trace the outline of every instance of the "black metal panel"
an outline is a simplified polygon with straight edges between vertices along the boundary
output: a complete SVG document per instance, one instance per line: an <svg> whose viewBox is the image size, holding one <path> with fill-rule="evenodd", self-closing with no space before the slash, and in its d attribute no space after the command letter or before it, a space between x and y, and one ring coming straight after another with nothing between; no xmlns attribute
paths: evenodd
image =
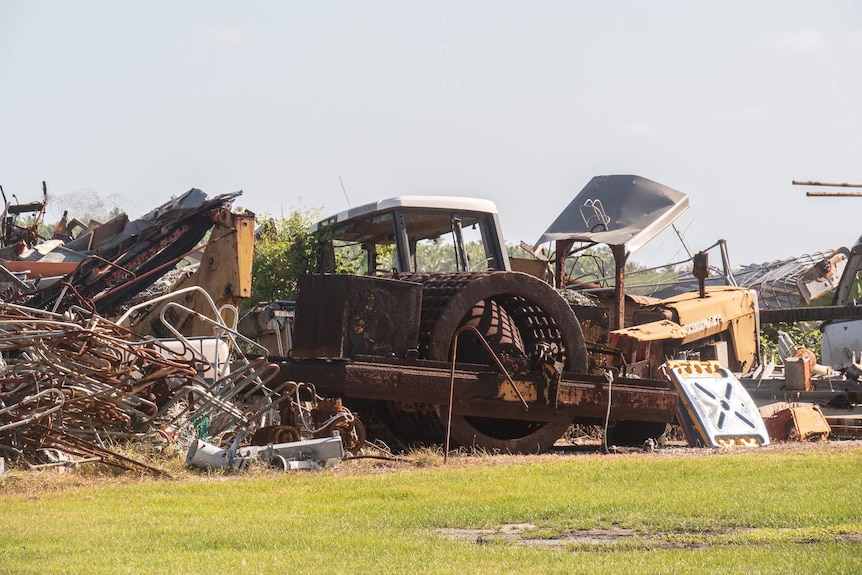
<svg viewBox="0 0 862 575"><path fill-rule="evenodd" d="M301 359L316 358L350 358L358 354L403 357L411 350L417 349L422 295L422 285L412 282L367 276L317 274L300 277L294 333L294 347L290 356Z"/></svg>
<svg viewBox="0 0 862 575"><path fill-rule="evenodd" d="M798 307L779 309L759 310L761 323L774 323L808 321L825 321L849 319L857 319L862 317L862 306L813 306L809 307Z"/></svg>

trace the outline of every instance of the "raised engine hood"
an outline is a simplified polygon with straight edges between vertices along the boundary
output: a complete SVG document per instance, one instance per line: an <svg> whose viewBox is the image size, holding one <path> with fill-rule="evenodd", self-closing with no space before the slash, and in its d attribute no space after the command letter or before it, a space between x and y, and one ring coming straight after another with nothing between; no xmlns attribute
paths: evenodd
<svg viewBox="0 0 862 575"><path fill-rule="evenodd" d="M688 195L651 180L635 175L606 175L594 177L556 219L537 242L536 246L552 241L567 240L625 246L626 256L634 252L656 236L675 221L689 206Z"/></svg>

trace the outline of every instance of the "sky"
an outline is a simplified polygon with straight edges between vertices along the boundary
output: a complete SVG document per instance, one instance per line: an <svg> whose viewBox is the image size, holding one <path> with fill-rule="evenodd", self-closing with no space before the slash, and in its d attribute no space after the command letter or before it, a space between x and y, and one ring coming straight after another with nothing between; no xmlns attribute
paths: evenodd
<svg viewBox="0 0 862 575"><path fill-rule="evenodd" d="M862 232L862 198L806 197L807 187L791 185L792 179L862 183L862 3L849 1L467 1L186 1L0 1L0 186L21 202L40 200L42 181L47 181L50 219L92 197L105 199L135 217L196 186L211 196L242 190L234 205L264 215L309 210L322 216L387 197L411 194L460 195L494 200L508 244L533 243L593 176L635 173L688 194L690 207L675 225L692 253L725 239L733 265L766 262L853 245ZM630 257L643 265L659 265L685 257L685 246L669 231Z"/></svg>

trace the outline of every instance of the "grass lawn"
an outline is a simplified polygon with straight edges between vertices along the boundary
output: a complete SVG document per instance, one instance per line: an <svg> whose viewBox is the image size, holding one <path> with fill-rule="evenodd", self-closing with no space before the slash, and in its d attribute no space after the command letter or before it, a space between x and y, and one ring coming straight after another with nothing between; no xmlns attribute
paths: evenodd
<svg viewBox="0 0 862 575"><path fill-rule="evenodd" d="M443 467L439 456L426 454L402 464L369 460L345 462L335 470L284 474L261 470L242 475L203 475L186 472L176 481L47 472L10 472L0 483L0 573L202 573L369 573L438 573L479 574L514 573L613 573L842 574L862 574L862 444L833 442L818 446L774 447L742 451L676 450L645 454L454 457Z"/></svg>

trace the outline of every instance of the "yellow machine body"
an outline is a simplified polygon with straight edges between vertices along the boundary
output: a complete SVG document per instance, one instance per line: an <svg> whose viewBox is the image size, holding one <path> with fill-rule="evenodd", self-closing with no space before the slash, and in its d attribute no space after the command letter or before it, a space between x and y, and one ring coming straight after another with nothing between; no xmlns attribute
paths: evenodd
<svg viewBox="0 0 862 575"><path fill-rule="evenodd" d="M623 362L634 367L637 374L643 376L656 375L661 362L683 355L698 355L701 359L716 360L733 372L744 373L751 371L757 364L759 353L759 324L756 294L746 288L723 286L705 287L703 296L697 291L671 297L637 311L634 316L634 326L609 333L609 345L622 351Z"/></svg>

